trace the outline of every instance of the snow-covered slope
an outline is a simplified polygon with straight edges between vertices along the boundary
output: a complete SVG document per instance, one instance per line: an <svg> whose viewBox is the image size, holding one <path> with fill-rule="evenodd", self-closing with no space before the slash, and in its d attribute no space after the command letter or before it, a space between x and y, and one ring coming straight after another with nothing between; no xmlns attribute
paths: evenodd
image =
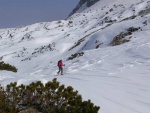
<svg viewBox="0 0 150 113"><path fill-rule="evenodd" d="M6 71L0 71L0 83L4 86L11 82L17 81L18 84L27 84L33 81L40 80L44 83L54 78L58 78L58 81L68 86L69 85L73 86L82 95L84 100L90 99L95 104L101 107L99 113L150 113L150 73L150 4L150 0L129 0L131 1L123 0L100 0L90 7L87 7L79 11L66 20L55 21L47 23L39 23L20 28L8 29L0 29L0 56L1 60L17 67L19 72L15 73ZM57 76L57 62L60 58L63 60L66 66L64 68L64 76ZM73 54L80 53L83 52L83 56L78 57L71 60L66 60Z"/></svg>

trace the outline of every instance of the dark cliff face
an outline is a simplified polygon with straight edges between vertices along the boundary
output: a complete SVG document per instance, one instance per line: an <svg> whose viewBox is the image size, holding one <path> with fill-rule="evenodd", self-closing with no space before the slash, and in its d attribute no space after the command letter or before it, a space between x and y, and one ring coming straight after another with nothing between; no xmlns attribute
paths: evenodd
<svg viewBox="0 0 150 113"><path fill-rule="evenodd" d="M100 0L87 0L87 7L89 7L96 3L96 2Z"/></svg>
<svg viewBox="0 0 150 113"><path fill-rule="evenodd" d="M73 15L75 12L76 14L76 12L82 5L86 3L86 6L89 7L96 3L96 2L100 0L80 0L80 2L78 4L73 10L70 14L69 16Z"/></svg>

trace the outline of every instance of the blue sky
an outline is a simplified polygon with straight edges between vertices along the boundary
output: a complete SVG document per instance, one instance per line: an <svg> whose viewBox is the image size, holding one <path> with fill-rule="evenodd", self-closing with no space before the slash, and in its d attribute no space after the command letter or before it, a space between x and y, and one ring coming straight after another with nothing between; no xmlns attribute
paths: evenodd
<svg viewBox="0 0 150 113"><path fill-rule="evenodd" d="M51 21L65 19L76 5L80 1L78 0L0 0L0 28L6 28L19 27L36 23L41 22L49 22Z"/></svg>

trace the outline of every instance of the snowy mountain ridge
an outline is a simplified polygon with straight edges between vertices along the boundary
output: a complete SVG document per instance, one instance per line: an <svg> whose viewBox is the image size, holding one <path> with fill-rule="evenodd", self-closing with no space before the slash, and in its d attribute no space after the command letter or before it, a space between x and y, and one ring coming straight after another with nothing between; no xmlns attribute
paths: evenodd
<svg viewBox="0 0 150 113"><path fill-rule="evenodd" d="M40 80L44 83L53 79L56 78L63 84L72 86L81 93L84 99L90 99L95 104L101 107L99 113L149 113L150 109L150 82L149 84L150 76L149 77L150 69L150 0L129 0L131 1L123 0L99 0L89 7L83 4L77 9L76 13L69 17L68 19L64 20L49 22L38 23L20 28L4 29L0 29L0 59L18 68L18 72L16 73L5 71L0 71L0 83L4 86L9 83L17 81L18 85L23 84L29 84L30 82ZM66 66L64 68L64 76L57 76L57 61L62 59ZM69 58L73 60L68 60Z"/></svg>

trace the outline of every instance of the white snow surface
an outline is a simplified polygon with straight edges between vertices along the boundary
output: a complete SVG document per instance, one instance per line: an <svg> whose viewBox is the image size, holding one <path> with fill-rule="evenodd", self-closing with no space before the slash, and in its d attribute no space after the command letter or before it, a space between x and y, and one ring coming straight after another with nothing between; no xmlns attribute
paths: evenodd
<svg viewBox="0 0 150 113"><path fill-rule="evenodd" d="M150 14L148 13L144 15L139 15L140 12L149 8L150 4L149 0L107 0L101 0L94 5L70 17L66 20L38 23L20 28L6 29L0 29L0 60L13 65L18 68L18 72L14 73L9 71L0 71L0 84L4 87L11 82L17 82L18 85L23 84L27 85L32 82L40 80L44 83L50 81L54 78L57 78L60 83L67 86L71 86L81 94L84 100L90 99L95 105L100 106L99 113L150 113ZM140 28L138 31L133 32L130 36L124 37L131 40L129 42L115 46L109 46L114 37L122 32L126 32L129 27ZM62 59L65 65L64 68L64 75L62 76L56 74L58 70L57 65L57 61ZM72 60L67 60L68 57L79 52L84 52L84 55ZM80 42L80 45L74 46L75 45ZM135 15L135 18L129 18ZM95 48L99 45L99 48Z"/></svg>

